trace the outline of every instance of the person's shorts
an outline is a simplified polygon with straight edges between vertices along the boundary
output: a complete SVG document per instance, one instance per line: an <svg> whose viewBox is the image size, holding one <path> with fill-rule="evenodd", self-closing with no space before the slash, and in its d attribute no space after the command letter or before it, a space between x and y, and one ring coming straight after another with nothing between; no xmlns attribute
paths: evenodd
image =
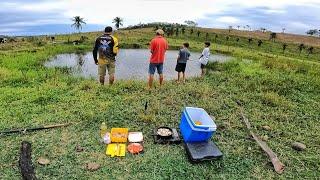
<svg viewBox="0 0 320 180"><path fill-rule="evenodd" d="M186 67L186 63L177 63L175 70L175 71L179 72L183 72L184 74Z"/></svg>
<svg viewBox="0 0 320 180"><path fill-rule="evenodd" d="M163 63L150 63L149 66L149 74L154 75L157 68L158 75L159 74L163 74Z"/></svg>
<svg viewBox="0 0 320 180"><path fill-rule="evenodd" d="M106 70L108 70L109 77L110 76L115 74L115 60L107 59L108 60L103 60L99 59L98 72L99 76L106 76ZM101 63L102 62L104 63Z"/></svg>
<svg viewBox="0 0 320 180"><path fill-rule="evenodd" d="M202 64L201 65L201 69L207 68L206 67L206 65Z"/></svg>

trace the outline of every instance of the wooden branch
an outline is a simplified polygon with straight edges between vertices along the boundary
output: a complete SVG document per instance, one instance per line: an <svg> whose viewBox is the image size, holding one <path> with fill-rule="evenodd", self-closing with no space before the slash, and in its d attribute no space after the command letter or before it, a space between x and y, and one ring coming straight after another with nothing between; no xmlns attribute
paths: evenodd
<svg viewBox="0 0 320 180"><path fill-rule="evenodd" d="M42 126L31 128L20 129L16 129L5 131L0 132L0 135L6 135L14 133L21 133L35 131L49 129L63 127L68 126L71 124L69 123L65 124L58 124L54 125Z"/></svg>
<svg viewBox="0 0 320 180"><path fill-rule="evenodd" d="M22 177L23 180L35 180L37 179L35 174L34 169L32 162L31 155L31 143L24 141L23 141L21 145L21 151L19 161L19 165Z"/></svg>
<svg viewBox="0 0 320 180"><path fill-rule="evenodd" d="M241 115L244 122L251 135L258 144L269 157L274 167L274 170L279 174L283 173L285 165L280 161L275 153L270 149L268 145L255 134L251 129L251 125L249 121L245 116L243 113L242 109L241 111Z"/></svg>

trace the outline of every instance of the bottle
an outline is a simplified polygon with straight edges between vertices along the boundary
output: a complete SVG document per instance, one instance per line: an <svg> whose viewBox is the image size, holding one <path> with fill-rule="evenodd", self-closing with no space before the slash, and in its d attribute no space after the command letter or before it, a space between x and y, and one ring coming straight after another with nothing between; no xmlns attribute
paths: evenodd
<svg viewBox="0 0 320 180"><path fill-rule="evenodd" d="M102 122L101 126L100 127L100 137L103 138L107 132L107 126L105 122Z"/></svg>

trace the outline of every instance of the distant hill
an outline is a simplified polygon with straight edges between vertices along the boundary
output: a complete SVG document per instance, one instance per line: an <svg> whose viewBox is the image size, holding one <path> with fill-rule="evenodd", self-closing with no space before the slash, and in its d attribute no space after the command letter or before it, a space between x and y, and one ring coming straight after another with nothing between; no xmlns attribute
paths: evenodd
<svg viewBox="0 0 320 180"><path fill-rule="evenodd" d="M277 41L289 43L293 43L298 44L303 43L306 45L317 47L320 47L320 38L318 37L303 35L294 34L282 33L277 33ZM259 39L265 40L269 40L270 32L252 31L248 31L236 30L234 29L230 31L230 34L228 29L218 29L202 28L206 31L219 34L227 34L235 36Z"/></svg>
<svg viewBox="0 0 320 180"><path fill-rule="evenodd" d="M241 37L258 39L265 40L269 40L270 34L272 32L266 31L268 32L264 32L257 30L253 31L232 29L229 33L229 29L204 28L195 28L200 30L201 31L212 33L227 35ZM295 34L286 33L279 32L277 35L276 41L280 42L298 44L304 43L307 46L320 47L320 37L311 36ZM141 24L124 28L122 29L124 30L133 29L150 28L161 27L166 26L168 29L168 26L180 27L184 26L187 28L191 28L181 24L169 23L150 23L148 24Z"/></svg>
<svg viewBox="0 0 320 180"><path fill-rule="evenodd" d="M196 28L206 32L234 36L241 37L258 39L265 40L269 40L270 34L272 32L264 32L257 30L253 31L243 30L232 29L229 33L229 29L204 28ZM320 37L311 36L295 34L284 33L279 32L277 35L276 41L280 42L298 44L304 43L307 46L320 47ZM159 23L154 22L156 23L140 24L134 26L130 26L126 28L123 28L123 30L133 29L150 28L161 27L166 26L168 30L168 27L181 27L183 26L187 28L191 28L185 25L181 24L173 23Z"/></svg>

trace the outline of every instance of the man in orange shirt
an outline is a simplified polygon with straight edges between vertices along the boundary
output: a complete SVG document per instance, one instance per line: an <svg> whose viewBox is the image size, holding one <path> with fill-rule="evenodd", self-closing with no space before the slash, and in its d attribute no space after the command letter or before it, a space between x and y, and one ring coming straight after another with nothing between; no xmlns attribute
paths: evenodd
<svg viewBox="0 0 320 180"><path fill-rule="evenodd" d="M156 70L156 68L159 75L160 86L162 86L163 82L163 65L165 57L166 50L168 49L168 44L165 38L164 37L164 32L162 29L158 29L156 32L156 37L151 41L150 46L151 54L149 68L149 79L148 83L150 90L152 87L154 76Z"/></svg>

